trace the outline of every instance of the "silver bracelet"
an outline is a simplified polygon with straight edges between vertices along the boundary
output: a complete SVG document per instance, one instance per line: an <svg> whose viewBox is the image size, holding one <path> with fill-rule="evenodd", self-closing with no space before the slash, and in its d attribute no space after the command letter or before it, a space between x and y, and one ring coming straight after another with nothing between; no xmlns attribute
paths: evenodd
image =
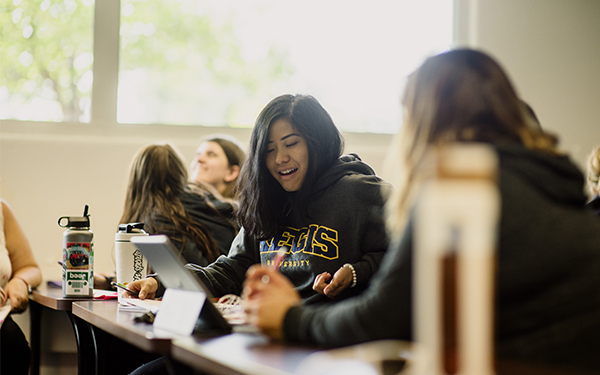
<svg viewBox="0 0 600 375"><path fill-rule="evenodd" d="M14 279L18 279L25 283L27 287L28 290L28 294L31 294L32 292L32 288L30 284L24 279L22 277L16 276L12 278Z"/></svg>
<svg viewBox="0 0 600 375"><path fill-rule="evenodd" d="M357 279L356 272L352 264L348 263L347 263L342 266L350 269L352 273L352 283L350 286L350 288L354 288L355 287L357 283Z"/></svg>

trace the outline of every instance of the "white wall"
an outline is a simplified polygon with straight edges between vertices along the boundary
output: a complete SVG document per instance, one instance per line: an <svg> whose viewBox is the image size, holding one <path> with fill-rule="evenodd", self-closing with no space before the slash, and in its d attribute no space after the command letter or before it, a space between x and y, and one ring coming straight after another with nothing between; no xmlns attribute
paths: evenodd
<svg viewBox="0 0 600 375"><path fill-rule="evenodd" d="M585 168L586 158L593 148L600 143L600 21L600 1L588 0L491 0L467 1L460 0L459 4L468 9L472 14L469 33L462 38L467 44L481 48L495 56L508 72L523 99L533 107L541 122L543 128L559 135L563 149L567 150L581 167Z"/></svg>
<svg viewBox="0 0 600 375"><path fill-rule="evenodd" d="M201 136L216 132L228 132L247 142L249 135L248 130L204 129L175 127L167 132L149 127L145 133L135 126L120 126L118 131L89 133L81 130L64 131L66 125L55 126L63 130L53 135L40 134L53 124L42 124L24 132L20 123L0 120L0 195L9 201L29 238L46 280L60 279L60 269L56 262L62 255L62 229L57 224L58 217L68 215L81 215L85 203L90 205L92 229L95 235L96 270L109 271L115 269L112 255L114 234L121 213L130 160L138 149L153 141L168 140L181 150L189 161ZM600 143L600 127L596 123L600 116L600 64L600 1L576 0L458 0L457 4L463 12L459 16L464 23L459 27L459 40L464 44L481 48L491 53L506 68L524 99L533 106L545 129L558 133L564 146L582 167L592 147ZM348 134L346 151L356 151L384 177L383 162L391 136Z"/></svg>

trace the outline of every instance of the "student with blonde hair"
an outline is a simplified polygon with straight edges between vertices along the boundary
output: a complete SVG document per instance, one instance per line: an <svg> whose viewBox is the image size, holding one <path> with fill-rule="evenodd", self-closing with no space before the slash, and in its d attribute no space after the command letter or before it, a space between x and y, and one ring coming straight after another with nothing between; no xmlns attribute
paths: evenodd
<svg viewBox="0 0 600 375"><path fill-rule="evenodd" d="M600 221L584 209L586 198L583 193L584 177L577 167L557 149L555 137L531 126L518 95L501 67L487 54L472 49L457 49L428 58L419 69L410 76L403 96L404 120L401 131L393 144L395 151L396 189L387 203L387 221L392 244L367 290L357 297L329 306L309 306L301 304L301 299L288 280L273 268L254 266L249 271L245 286L246 308L250 320L270 336L292 342L310 343L326 347L342 346L380 339L412 340L412 265L413 239L411 211L420 187L421 171L418 166L426 155L437 146L475 142L486 144L497 153L499 161L498 181L501 200L501 216L498 231L495 320L495 345L497 358L597 370L600 366L598 331L600 324ZM270 279L268 283L260 281L266 276Z"/></svg>

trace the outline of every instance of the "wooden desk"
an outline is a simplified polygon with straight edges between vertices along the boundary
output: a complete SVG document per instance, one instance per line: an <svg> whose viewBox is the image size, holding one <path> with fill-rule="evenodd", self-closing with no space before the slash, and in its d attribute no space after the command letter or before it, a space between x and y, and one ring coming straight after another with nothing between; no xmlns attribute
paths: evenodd
<svg viewBox="0 0 600 375"><path fill-rule="evenodd" d="M80 356L90 362L89 367L94 369L92 373L97 374L129 373L141 365L162 356L170 354L173 334L155 329L152 325L144 323L135 323L133 319L140 312L133 312L119 311L117 300L108 300L106 301L80 301L73 304L72 314L86 324L91 334L91 344L81 348L83 352ZM122 359L126 354L127 360Z"/></svg>
<svg viewBox="0 0 600 375"><path fill-rule="evenodd" d="M386 374L396 374L405 366L401 356L405 354L414 361L421 362L418 353L411 344L395 340L374 342L327 351L320 351L313 348L273 342L263 335L248 333L236 333L214 337L183 336L154 329L153 325L132 322L136 313L119 311L117 301L71 301L69 305L61 296L50 299L44 306L56 309L71 307L74 321L79 323L80 332L92 332L83 340L91 340L92 344L78 345L79 357L91 363L79 369L79 373L93 374L114 373L105 368L107 363L116 365L124 361L114 359L122 353L129 355L131 351L119 351L103 342L101 331L122 340L143 351L157 355L167 355L195 370L212 374L288 375L293 374L311 375L315 373L334 373L340 370L351 373L358 371L363 375ZM526 374L587 375L597 372L568 371L503 360L497 362L497 374ZM47 299L52 292L43 292L35 298L43 302L44 295ZM81 328L83 323L90 326L88 329ZM131 363L135 367L146 362Z"/></svg>
<svg viewBox="0 0 600 375"><path fill-rule="evenodd" d="M30 374L33 375L39 375L40 369L41 329L42 312L44 308L60 311L65 311L71 321L74 331L79 354L80 345L86 345L91 341L86 324L73 316L71 312L73 303L79 301L92 299L88 297L84 298L63 297L62 288L50 287L45 285L41 285L34 290L30 296L30 319L32 360ZM78 356L78 371L79 375L89 374L94 373L86 371L84 360ZM81 351L86 353L86 350Z"/></svg>
<svg viewBox="0 0 600 375"><path fill-rule="evenodd" d="M169 354L171 350L171 340L175 335L165 331L155 330L153 325L145 323L134 323L133 318L140 313L119 311L117 300L109 300L107 301L81 301L73 304L73 314L95 327L100 329L124 341L145 351L163 355Z"/></svg>
<svg viewBox="0 0 600 375"><path fill-rule="evenodd" d="M398 357L399 353L408 351L412 347L409 343L397 341L378 342L331 351L320 351L312 347L273 342L262 334L237 332L214 337L185 336L158 330L151 325L132 321L135 313L119 311L117 301L90 302L91 301L73 303L73 314L94 327L145 351L167 356L201 373L238 375L242 374L257 375L267 375L314 374L315 366L320 369L327 368L329 373L339 370L339 366L351 366L346 373L355 373L358 365L360 375L395 374L403 367L405 361ZM110 362L115 355L114 350L101 350L104 345L95 332L98 364ZM96 373L114 373L99 367ZM382 371L382 362L386 362L386 371Z"/></svg>
<svg viewBox="0 0 600 375"><path fill-rule="evenodd" d="M61 288L51 287L44 285L40 285L39 287L33 290L30 296L30 300L40 305L54 310L71 311L73 302L87 300L91 300L91 297L82 298L70 297L63 297L62 290Z"/></svg>
<svg viewBox="0 0 600 375"><path fill-rule="evenodd" d="M295 373L298 366L305 358L315 352L315 348L310 348L271 343L266 336L250 333L236 333L214 337L183 336L155 329L149 324L132 322L135 313L119 311L117 301L87 301L74 303L72 309L73 314L95 327L147 352L163 355L169 355L174 359L194 369L214 374L275 374L279 375ZM96 343L98 359L100 363L105 363L104 356L113 354L101 350L102 343Z"/></svg>

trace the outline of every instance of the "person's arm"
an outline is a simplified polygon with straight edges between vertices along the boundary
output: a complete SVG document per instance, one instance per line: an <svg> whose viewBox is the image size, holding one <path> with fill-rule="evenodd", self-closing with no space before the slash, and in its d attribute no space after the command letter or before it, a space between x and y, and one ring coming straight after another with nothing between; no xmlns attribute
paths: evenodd
<svg viewBox="0 0 600 375"><path fill-rule="evenodd" d="M251 237L246 235L242 228L232 243L228 256L221 256L213 263L206 267L201 267L193 264L193 270L214 297L220 297L226 294L232 294L241 295L246 272L250 266L260 262L260 257L256 242ZM155 274L144 279L133 282L127 285L131 290L139 292L139 299L153 298L164 295L164 287L160 282L160 274Z"/></svg>
<svg viewBox="0 0 600 375"><path fill-rule="evenodd" d="M409 340L413 338L411 329L412 321L412 271L411 236L410 231L400 245L390 248L389 253L385 256L382 267L373 279L368 289L358 296L329 306L294 306L286 314L283 327L283 336L286 340L291 341L316 344L323 347L334 347L355 344L367 341L383 339L398 339Z"/></svg>
<svg viewBox="0 0 600 375"><path fill-rule="evenodd" d="M139 280L127 284L127 288L133 291L138 292L138 299L152 299L158 296L161 296L164 292L164 288L159 288L158 280L153 277L149 276L147 278ZM127 298L133 297L131 294L126 291L124 294Z"/></svg>
<svg viewBox="0 0 600 375"><path fill-rule="evenodd" d="M272 338L277 339L281 339L283 334L283 321L287 311L292 307L301 304L302 300L299 294L290 280L273 267L258 265L254 265L248 270L244 290L243 297L246 302L245 309L248 318L248 322L259 328L266 334Z"/></svg>
<svg viewBox="0 0 600 375"><path fill-rule="evenodd" d="M391 339L412 340L412 289L411 285L412 275L412 234L409 228L399 246L392 246L384 259L383 265L373 279L369 287L361 295L334 304L314 305L302 305L294 302L293 293L275 276L270 276L268 282L261 285L260 278L249 278L245 292L247 298L246 309L249 321L256 325L273 338L282 338L288 341L317 345L323 347L335 347L355 344L378 339ZM284 301L279 306L277 301Z"/></svg>
<svg viewBox="0 0 600 375"><path fill-rule="evenodd" d="M38 287L42 280L41 271L34 257L33 252L23 230L22 229L9 206L4 200L0 200L4 219L4 230L6 242L6 247L8 251L13 271L11 279L5 288L7 296L11 301L11 311L18 313L23 312L26 308L28 304L28 294L29 288Z"/></svg>
<svg viewBox="0 0 600 375"><path fill-rule="evenodd" d="M228 294L232 294L241 295L245 276L250 266L256 264L260 264L260 254L258 248L258 242L251 236L247 235L243 227L233 241L228 255L219 257L216 261L206 267L199 267L196 271L197 275L215 297L219 297Z"/></svg>

